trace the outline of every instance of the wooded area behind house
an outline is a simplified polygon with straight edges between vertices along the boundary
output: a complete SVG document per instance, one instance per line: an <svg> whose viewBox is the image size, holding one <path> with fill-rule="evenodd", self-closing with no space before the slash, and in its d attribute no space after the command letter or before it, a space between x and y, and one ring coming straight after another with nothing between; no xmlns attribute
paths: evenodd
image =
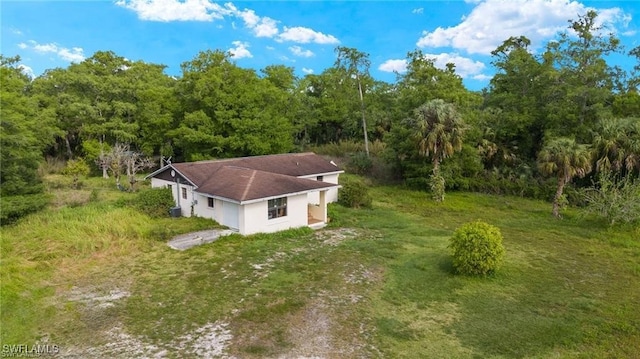
<svg viewBox="0 0 640 359"><path fill-rule="evenodd" d="M182 75L177 78L164 74L164 65L129 60L109 51L101 51L81 62L49 70L33 80L21 70L19 57L1 57L1 196L4 203L26 203L28 197L42 193L39 168L46 158L83 159L97 174L104 154L119 145L155 159L171 157L174 162L301 151L332 143L362 143L351 157L351 166L378 178L402 180L410 186L444 192L444 188L520 195L554 200L554 215L565 199L565 188L575 178L579 187L591 185L599 172L611 173L616 178L638 178L640 161L640 47L624 49L617 38L596 27L597 13L592 11L574 21L539 53L532 52L527 37L511 37L492 52L496 74L482 92L467 91L453 64L441 70L419 50L407 53L407 72L399 75L394 83L381 82L370 77L368 55L352 48L337 47L335 64L321 73L297 78L292 67L274 64L259 71L239 67L226 52L206 49L182 64ZM633 57L638 63L630 72L607 63L610 55Z"/></svg>

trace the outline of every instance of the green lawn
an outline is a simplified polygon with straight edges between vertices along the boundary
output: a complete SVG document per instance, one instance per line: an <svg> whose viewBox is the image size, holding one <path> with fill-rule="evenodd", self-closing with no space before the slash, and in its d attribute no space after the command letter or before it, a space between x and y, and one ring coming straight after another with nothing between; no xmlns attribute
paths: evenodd
<svg viewBox="0 0 640 359"><path fill-rule="evenodd" d="M464 193L449 193L444 204L434 204L427 194L394 187L373 187L374 209L353 210L334 205L331 210L332 224L324 231L294 230L271 235L233 236L182 252L171 250L164 242L169 235L216 226L205 219L150 219L124 204L134 195L115 191L98 179L91 179L79 193L54 187L56 206L1 230L1 344L51 343L62 347L62 356L102 357L161 356L170 357L231 355L243 358L319 356L329 358L368 357L419 358L640 358L640 228L629 227L608 228L603 221L582 217L576 209L565 212L563 221L550 217L551 204L517 198ZM483 279L453 275L446 241L458 225L478 219L500 227L505 239L506 262L497 274ZM98 188L98 199L88 200L92 188Z"/></svg>

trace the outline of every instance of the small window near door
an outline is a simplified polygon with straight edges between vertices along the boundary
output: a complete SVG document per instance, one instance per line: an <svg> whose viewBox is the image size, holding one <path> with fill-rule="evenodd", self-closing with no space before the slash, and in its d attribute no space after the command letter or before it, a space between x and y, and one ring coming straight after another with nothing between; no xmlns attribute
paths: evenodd
<svg viewBox="0 0 640 359"><path fill-rule="evenodd" d="M324 176L317 176L316 180L317 178L317 182L318 181L322 182L324 178L322 177Z"/></svg>
<svg viewBox="0 0 640 359"><path fill-rule="evenodd" d="M208 208L214 208L214 198L209 197L207 198L208 202L207 202L208 204Z"/></svg>
<svg viewBox="0 0 640 359"><path fill-rule="evenodd" d="M182 188L181 190L182 196L183 199L187 199L187 190L186 188Z"/></svg>
<svg viewBox="0 0 640 359"><path fill-rule="evenodd" d="M268 201L268 219L273 219L281 217L287 216L287 198L285 197L269 200Z"/></svg>

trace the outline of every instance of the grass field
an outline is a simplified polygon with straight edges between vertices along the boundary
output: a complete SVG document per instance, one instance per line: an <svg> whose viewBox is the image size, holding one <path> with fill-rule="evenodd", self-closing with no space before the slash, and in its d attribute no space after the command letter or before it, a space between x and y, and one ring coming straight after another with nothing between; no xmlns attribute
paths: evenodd
<svg viewBox="0 0 640 359"><path fill-rule="evenodd" d="M310 357L335 358L640 358L640 228L633 227L610 228L602 221L582 217L576 209L565 212L563 221L551 218L549 203L514 198L465 193L449 193L444 204L434 204L427 194L394 187L372 187L374 209L352 210L337 206L331 207L331 226L323 231L293 230L271 235L233 236L182 252L171 250L164 242L172 235L216 226L212 221L194 218L152 219L125 205L135 195L118 191L100 179L89 179L82 190L68 190L63 178L50 177L55 206L1 230L1 345L47 343L61 346L60 357L190 357L287 358ZM471 220L482 220L499 227L505 239L506 262L499 272L484 279L453 275L446 242L456 227Z"/></svg>

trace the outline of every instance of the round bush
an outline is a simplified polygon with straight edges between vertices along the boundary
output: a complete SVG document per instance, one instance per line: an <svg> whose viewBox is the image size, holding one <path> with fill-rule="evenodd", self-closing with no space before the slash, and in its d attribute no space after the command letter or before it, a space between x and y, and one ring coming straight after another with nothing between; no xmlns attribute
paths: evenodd
<svg viewBox="0 0 640 359"><path fill-rule="evenodd" d="M371 207L372 202L372 198L369 194L367 185L359 180L351 179L342 185L342 189L339 190L338 195L338 202L344 206L354 208L367 207Z"/></svg>
<svg viewBox="0 0 640 359"><path fill-rule="evenodd" d="M498 228L483 222L478 221L469 223L463 225L456 230L450 241L449 247L452 251L453 267L458 273L468 275L485 275L493 272L498 269L502 262L505 251L502 242L503 238Z"/></svg>

